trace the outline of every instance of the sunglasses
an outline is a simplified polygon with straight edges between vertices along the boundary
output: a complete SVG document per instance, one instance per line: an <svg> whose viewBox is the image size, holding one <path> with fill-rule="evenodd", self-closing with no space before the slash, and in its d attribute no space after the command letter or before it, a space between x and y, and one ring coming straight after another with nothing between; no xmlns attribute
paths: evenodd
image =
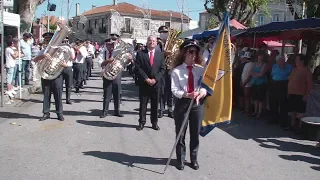
<svg viewBox="0 0 320 180"><path fill-rule="evenodd" d="M196 54L197 50L191 49L187 51L189 54Z"/></svg>

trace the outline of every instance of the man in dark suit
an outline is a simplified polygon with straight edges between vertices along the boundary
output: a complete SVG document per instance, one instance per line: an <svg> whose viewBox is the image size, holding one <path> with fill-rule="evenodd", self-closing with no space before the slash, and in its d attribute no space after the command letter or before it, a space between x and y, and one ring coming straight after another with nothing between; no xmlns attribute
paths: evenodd
<svg viewBox="0 0 320 180"><path fill-rule="evenodd" d="M154 36L149 36L147 40L147 48L141 51L137 52L136 61L136 66L135 70L138 77L137 83L139 86L139 98L140 102L139 115L139 125L137 128L138 132L143 129L146 122L146 118L147 104L150 98L151 102L151 118L152 128L155 130L160 130L158 123L158 108L159 98L158 94L160 90L161 80L165 72L165 68L164 57L163 53L158 49L156 49L157 43L157 38Z"/></svg>

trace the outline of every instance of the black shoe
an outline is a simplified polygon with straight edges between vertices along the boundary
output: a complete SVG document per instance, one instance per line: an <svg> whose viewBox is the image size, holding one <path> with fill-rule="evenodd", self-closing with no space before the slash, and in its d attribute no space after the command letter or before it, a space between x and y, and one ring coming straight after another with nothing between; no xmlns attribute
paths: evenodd
<svg viewBox="0 0 320 180"><path fill-rule="evenodd" d="M76 88L75 93L79 93L79 88Z"/></svg>
<svg viewBox="0 0 320 180"><path fill-rule="evenodd" d="M157 125L152 125L152 129L153 129L157 131L161 130L159 129L161 128Z"/></svg>
<svg viewBox="0 0 320 180"><path fill-rule="evenodd" d="M144 128L144 124L140 123L139 122L138 128L137 126L136 130L140 131Z"/></svg>
<svg viewBox="0 0 320 180"><path fill-rule="evenodd" d="M80 86L80 89L84 89L84 86Z"/></svg>
<svg viewBox="0 0 320 180"><path fill-rule="evenodd" d="M180 162L177 162L176 167L178 170L184 170L184 163Z"/></svg>
<svg viewBox="0 0 320 180"><path fill-rule="evenodd" d="M118 112L114 114L114 116L123 117L125 117L119 112Z"/></svg>
<svg viewBox="0 0 320 180"><path fill-rule="evenodd" d="M64 115L58 115L58 120L63 121L65 120L63 116Z"/></svg>
<svg viewBox="0 0 320 180"><path fill-rule="evenodd" d="M192 163L191 161L191 168L195 169L193 170L198 170L199 169L199 165L197 161L193 161Z"/></svg>
<svg viewBox="0 0 320 180"><path fill-rule="evenodd" d="M169 111L168 114L169 119L170 118L174 118L173 112Z"/></svg>
<svg viewBox="0 0 320 180"><path fill-rule="evenodd" d="M50 114L48 113L44 114L43 115L39 120L39 121L43 121L49 119L50 118Z"/></svg>
<svg viewBox="0 0 320 180"><path fill-rule="evenodd" d="M106 111L105 113L104 111L100 116L100 118L105 118L107 115Z"/></svg>
<svg viewBox="0 0 320 180"><path fill-rule="evenodd" d="M164 115L163 111L159 111L158 116L158 118L162 118Z"/></svg>
<svg viewBox="0 0 320 180"><path fill-rule="evenodd" d="M72 100L68 100L67 102L66 100L66 104L73 104L73 101Z"/></svg>

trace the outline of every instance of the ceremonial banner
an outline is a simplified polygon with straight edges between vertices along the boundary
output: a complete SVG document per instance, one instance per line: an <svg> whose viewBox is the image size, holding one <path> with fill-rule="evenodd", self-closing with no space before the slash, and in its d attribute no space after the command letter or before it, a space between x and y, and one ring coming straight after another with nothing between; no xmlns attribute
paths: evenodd
<svg viewBox="0 0 320 180"><path fill-rule="evenodd" d="M224 20L220 27L219 35L216 39L215 45L213 50L212 55L210 60L208 60L205 72L203 76L201 86L207 89L208 93L212 96L208 96L204 104L204 118L202 122L202 126L201 130L200 135L203 136L207 135L210 131L220 123L230 123L232 110L232 77L231 46L230 33L229 22L229 18L228 13L225 13Z"/></svg>

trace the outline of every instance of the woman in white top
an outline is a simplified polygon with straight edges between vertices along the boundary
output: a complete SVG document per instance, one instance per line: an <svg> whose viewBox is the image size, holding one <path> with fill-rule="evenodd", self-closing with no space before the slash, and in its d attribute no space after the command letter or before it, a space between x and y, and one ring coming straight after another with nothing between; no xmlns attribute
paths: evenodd
<svg viewBox="0 0 320 180"><path fill-rule="evenodd" d="M245 114L248 115L249 115L250 107L251 101L250 103L251 97L251 88L250 79L251 81L250 71L253 64L253 62L251 62L251 56L250 52L246 52L243 58L245 58L246 63L247 62L244 67L243 70L241 77L241 84L240 84L243 89L244 95L244 106Z"/></svg>
<svg viewBox="0 0 320 180"><path fill-rule="evenodd" d="M204 71L203 64L203 60L200 54L200 47L197 41L193 40L186 40L180 47L180 51L177 57L174 62L173 69L171 76L171 89L173 94L176 98L174 112L174 117L176 129L176 134L177 136L183 124L184 117L188 115L186 113L189 105L192 99L196 99L194 103L189 114L190 144L190 151L191 167L196 170L200 168L197 161L197 157L199 145L199 137L201 122L203 118L204 109L203 104L204 98L207 93L206 89L202 88L198 91L196 90L197 84ZM184 165L186 153L185 139L187 124L176 146L177 166L176 164L177 169L182 170L184 169Z"/></svg>
<svg viewBox="0 0 320 180"><path fill-rule="evenodd" d="M5 64L7 75L7 91L4 93L7 94L10 98L14 98L14 94L16 94L16 93L13 88L12 84L13 80L14 72L15 64L16 66L15 60L18 56L18 52L16 51L14 51L14 44L12 40L11 40L7 42L8 47L5 50L6 64Z"/></svg>

